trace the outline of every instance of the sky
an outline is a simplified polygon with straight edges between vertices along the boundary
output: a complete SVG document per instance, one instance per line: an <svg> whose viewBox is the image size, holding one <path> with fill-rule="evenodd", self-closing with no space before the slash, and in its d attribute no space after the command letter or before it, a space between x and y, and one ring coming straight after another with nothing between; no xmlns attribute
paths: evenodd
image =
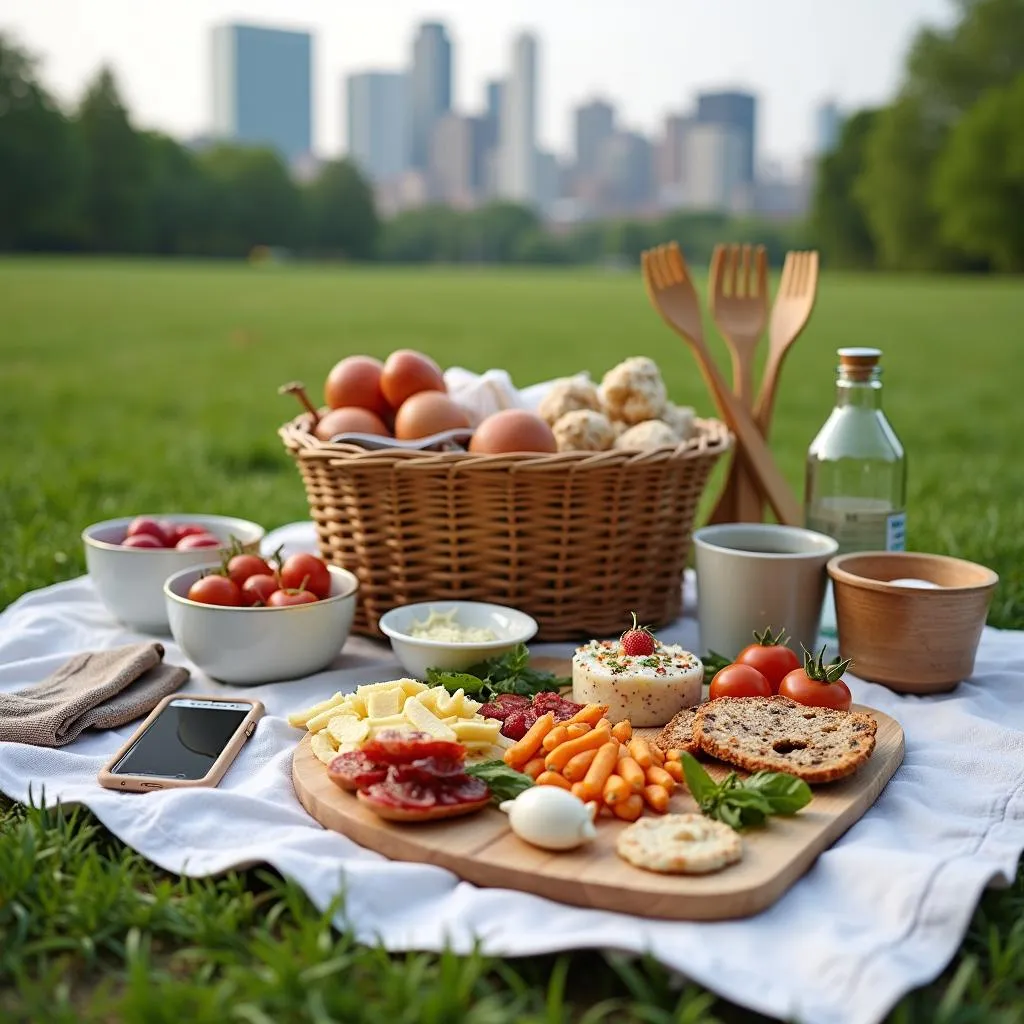
<svg viewBox="0 0 1024 1024"><path fill-rule="evenodd" d="M136 123L186 139L208 130L211 117L210 31L216 23L239 22L306 30L314 34L314 133L317 155L331 157L344 151L343 77L348 73L377 68L399 68L407 63L417 22L443 20L453 40L455 106L469 114L482 107L485 80L506 73L514 33L528 28L539 36L539 132L541 144L565 154L571 149L573 106L599 95L615 103L622 126L654 134L668 112L686 112L700 90L739 86L759 94L758 156L792 166L813 148L815 107L829 98L848 110L885 102L899 87L904 56L921 25L948 26L955 12L952 0L647 0L450 0L429 5L413 0L23 0L1 0L0 28L40 58L43 81L61 102L73 104L102 63L111 64Z"/></svg>

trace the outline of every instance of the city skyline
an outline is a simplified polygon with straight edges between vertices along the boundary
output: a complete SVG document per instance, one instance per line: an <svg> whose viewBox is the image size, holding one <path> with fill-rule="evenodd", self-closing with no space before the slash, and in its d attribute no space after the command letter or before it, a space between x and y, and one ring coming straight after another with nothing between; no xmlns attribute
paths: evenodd
<svg viewBox="0 0 1024 1024"><path fill-rule="evenodd" d="M323 158L343 152L347 118L341 81L353 73L404 66L416 25L426 20L445 23L452 46L452 108L480 114L488 81L506 74L509 40L526 30L540 39L537 144L562 154L572 152L573 109L594 97L613 101L625 130L657 133L667 113L688 108L699 91L743 90L759 95L758 150L761 157L791 165L813 149L815 109L831 97L845 110L889 98L897 85L903 59L914 32L925 21L942 25L952 16L949 0L904 0L897 6L882 0L869 0L844 11L809 0L780 0L768 9L752 0L735 0L726 12L696 2L639 0L630 7L631 22L623 26L619 4L565 0L556 5L523 0L511 9L451 1L429 7L404 0L389 0L386 16L378 8L294 0L284 13L272 0L183 0L156 19L145 16L145 7L122 0L94 0L88 5L59 0L41 6L28 0L6 0L0 26L41 57L43 76L63 103L74 102L102 63L112 64L137 123L187 138L210 132L209 40L213 26L224 21L307 31L314 36L314 151Z"/></svg>

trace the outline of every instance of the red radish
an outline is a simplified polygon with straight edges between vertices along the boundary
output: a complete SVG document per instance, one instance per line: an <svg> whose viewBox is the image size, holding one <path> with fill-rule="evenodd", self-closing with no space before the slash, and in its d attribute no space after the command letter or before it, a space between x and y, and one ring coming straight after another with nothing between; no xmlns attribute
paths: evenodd
<svg viewBox="0 0 1024 1024"><path fill-rule="evenodd" d="M160 540L148 533L141 533L126 537L120 546L139 549L165 549L165 545Z"/></svg>
<svg viewBox="0 0 1024 1024"><path fill-rule="evenodd" d="M199 533L197 534L191 534L182 538L176 545L176 550L190 550L204 548L218 548L224 546L221 540L209 533Z"/></svg>
<svg viewBox="0 0 1024 1024"><path fill-rule="evenodd" d="M132 537L140 535L149 535L160 541L159 546L164 548L171 545L165 532L157 521L143 517L136 517L128 527L125 537Z"/></svg>
<svg viewBox="0 0 1024 1024"><path fill-rule="evenodd" d="M257 574L249 577L244 581L241 588L243 604L248 606L267 605L271 596L279 589L279 583L275 576L268 574Z"/></svg>

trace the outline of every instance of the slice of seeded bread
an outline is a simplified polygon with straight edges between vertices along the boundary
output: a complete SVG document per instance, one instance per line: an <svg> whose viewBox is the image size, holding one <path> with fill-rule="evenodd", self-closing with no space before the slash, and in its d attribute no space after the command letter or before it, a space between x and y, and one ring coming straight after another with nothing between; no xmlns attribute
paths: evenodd
<svg viewBox="0 0 1024 1024"><path fill-rule="evenodd" d="M693 727L697 707L681 709L663 728L653 742L664 752L674 749L685 751L693 755L699 754L701 749L694 736Z"/></svg>
<svg viewBox="0 0 1024 1024"><path fill-rule="evenodd" d="M833 781L854 773L870 756L875 746L876 720L865 714L801 705L779 695L771 697L720 698L695 709L693 735L704 752L751 772L762 770L788 772L811 784Z"/></svg>

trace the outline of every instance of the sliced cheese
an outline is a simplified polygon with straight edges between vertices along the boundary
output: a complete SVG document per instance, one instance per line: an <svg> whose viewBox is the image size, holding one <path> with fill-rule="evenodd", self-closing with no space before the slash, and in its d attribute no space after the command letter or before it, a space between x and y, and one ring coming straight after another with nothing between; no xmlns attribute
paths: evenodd
<svg viewBox="0 0 1024 1024"><path fill-rule="evenodd" d="M407 695L401 686L397 686L390 689L371 692L366 698L366 716L372 720L380 719L399 714L402 710Z"/></svg>
<svg viewBox="0 0 1024 1024"><path fill-rule="evenodd" d="M338 715L331 719L327 727L327 733L339 744L358 744L367 738L370 726L368 720L352 715Z"/></svg>
<svg viewBox="0 0 1024 1024"><path fill-rule="evenodd" d="M411 697L406 700L403 711L405 716L414 727L438 739L453 741L457 740L453 729L443 722L415 697Z"/></svg>

